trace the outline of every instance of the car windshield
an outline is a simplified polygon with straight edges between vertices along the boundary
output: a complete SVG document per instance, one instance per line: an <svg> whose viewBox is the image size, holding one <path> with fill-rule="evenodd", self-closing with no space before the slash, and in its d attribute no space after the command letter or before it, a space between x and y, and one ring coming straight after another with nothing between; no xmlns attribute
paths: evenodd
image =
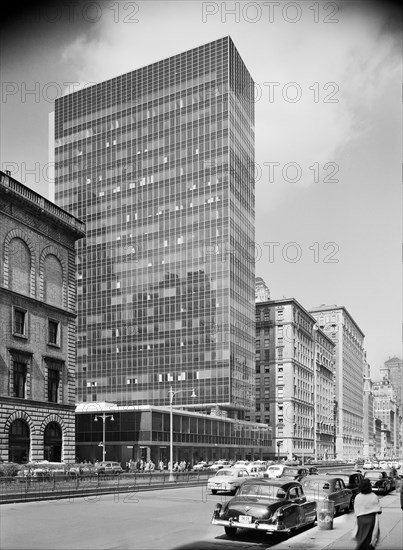
<svg viewBox="0 0 403 550"><path fill-rule="evenodd" d="M222 477L223 476L232 476L236 475L233 471L229 470L220 469L216 474L216 476Z"/></svg>
<svg viewBox="0 0 403 550"><path fill-rule="evenodd" d="M365 475L366 478L374 479L378 479L382 477L382 474L377 472L366 472Z"/></svg>
<svg viewBox="0 0 403 550"><path fill-rule="evenodd" d="M276 486L256 484L257 485L252 485L248 484L242 486L238 494L239 497L247 497L245 496L254 497L260 497L272 499L282 499L286 498L286 492L283 488Z"/></svg>

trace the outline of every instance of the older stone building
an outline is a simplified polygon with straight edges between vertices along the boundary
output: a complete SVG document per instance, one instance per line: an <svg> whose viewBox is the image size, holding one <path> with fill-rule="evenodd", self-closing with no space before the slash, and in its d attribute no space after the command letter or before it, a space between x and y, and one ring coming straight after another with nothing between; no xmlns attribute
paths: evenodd
<svg viewBox="0 0 403 550"><path fill-rule="evenodd" d="M24 462L43 459L51 461L70 461L75 459L75 402L76 320L75 241L84 236L84 223L12 178L9 173L0 172L0 436L0 458L5 461Z"/></svg>
<svg viewBox="0 0 403 550"><path fill-rule="evenodd" d="M256 302L256 408L250 410L250 420L267 424L272 433L266 458L280 457L289 459L296 457L302 460L320 458L333 458L334 451L334 343L325 333L318 328L315 318L294 298Z"/></svg>

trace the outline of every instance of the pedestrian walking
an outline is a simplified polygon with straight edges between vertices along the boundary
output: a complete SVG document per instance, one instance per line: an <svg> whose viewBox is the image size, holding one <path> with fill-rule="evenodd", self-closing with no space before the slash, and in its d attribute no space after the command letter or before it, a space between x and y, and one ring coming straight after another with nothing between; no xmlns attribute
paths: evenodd
<svg viewBox="0 0 403 550"><path fill-rule="evenodd" d="M373 550L378 542L380 533L379 524L379 515L382 511L378 496L373 493L370 479L364 478L359 485L359 492L356 497L354 503L354 510L356 517L356 523L353 535L357 542L355 550Z"/></svg>

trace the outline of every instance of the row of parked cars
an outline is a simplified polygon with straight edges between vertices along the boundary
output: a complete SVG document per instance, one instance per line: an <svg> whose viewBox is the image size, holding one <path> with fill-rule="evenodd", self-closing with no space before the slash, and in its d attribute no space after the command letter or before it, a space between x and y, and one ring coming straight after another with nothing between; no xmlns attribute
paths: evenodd
<svg viewBox="0 0 403 550"><path fill-rule="evenodd" d="M403 475L399 475L395 469L359 471L351 470L331 471L319 474L316 467L288 466L284 464L272 464L256 477L245 467L221 468L208 481L207 486L213 494L224 492L237 495L226 504L218 503L215 508L212 520L212 524L224 526L227 536L234 536L240 528L264 530L268 533L279 532L290 532L314 523L321 503L333 502L335 514L347 512L353 509L355 496L358 494L360 482L365 478L370 479L373 491L380 494L386 494L395 489L403 479Z"/></svg>
<svg viewBox="0 0 403 550"><path fill-rule="evenodd" d="M224 526L225 533L229 536L235 536L239 529L256 529L271 533L277 532L290 533L304 526L314 525L322 503L333 502L335 515L353 510L354 500L359 490L359 485L364 477L369 478L374 491L385 495L396 487L399 476L391 477L391 472L383 470L361 472L356 470L321 473L302 473L303 468L282 467L281 472L272 468L279 476L273 477L268 475L258 478L251 476L245 468L226 468L217 472L215 476L209 479L207 486L213 494L220 492L227 492L237 495L225 504L217 503L213 513L212 524Z"/></svg>
<svg viewBox="0 0 403 550"><path fill-rule="evenodd" d="M123 473L124 471L120 463L112 461L98 462L94 464L90 463L82 463L70 464L49 462L45 460L43 461L33 462L21 466L21 468L17 473L17 478L23 479L28 478L36 478L49 479L62 476L75 477L86 477L106 475L117 475Z"/></svg>

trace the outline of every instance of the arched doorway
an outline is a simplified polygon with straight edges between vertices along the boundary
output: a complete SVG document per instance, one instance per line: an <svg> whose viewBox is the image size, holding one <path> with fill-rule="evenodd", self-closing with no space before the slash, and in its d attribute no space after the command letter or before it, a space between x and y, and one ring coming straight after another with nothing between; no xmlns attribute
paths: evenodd
<svg viewBox="0 0 403 550"><path fill-rule="evenodd" d="M9 430L9 461L17 463L26 463L29 461L30 445L30 432L28 424L24 420L18 419L13 421Z"/></svg>
<svg viewBox="0 0 403 550"><path fill-rule="evenodd" d="M55 422L50 422L46 427L44 433L44 459L53 462L61 462L62 448L62 431L59 425Z"/></svg>

